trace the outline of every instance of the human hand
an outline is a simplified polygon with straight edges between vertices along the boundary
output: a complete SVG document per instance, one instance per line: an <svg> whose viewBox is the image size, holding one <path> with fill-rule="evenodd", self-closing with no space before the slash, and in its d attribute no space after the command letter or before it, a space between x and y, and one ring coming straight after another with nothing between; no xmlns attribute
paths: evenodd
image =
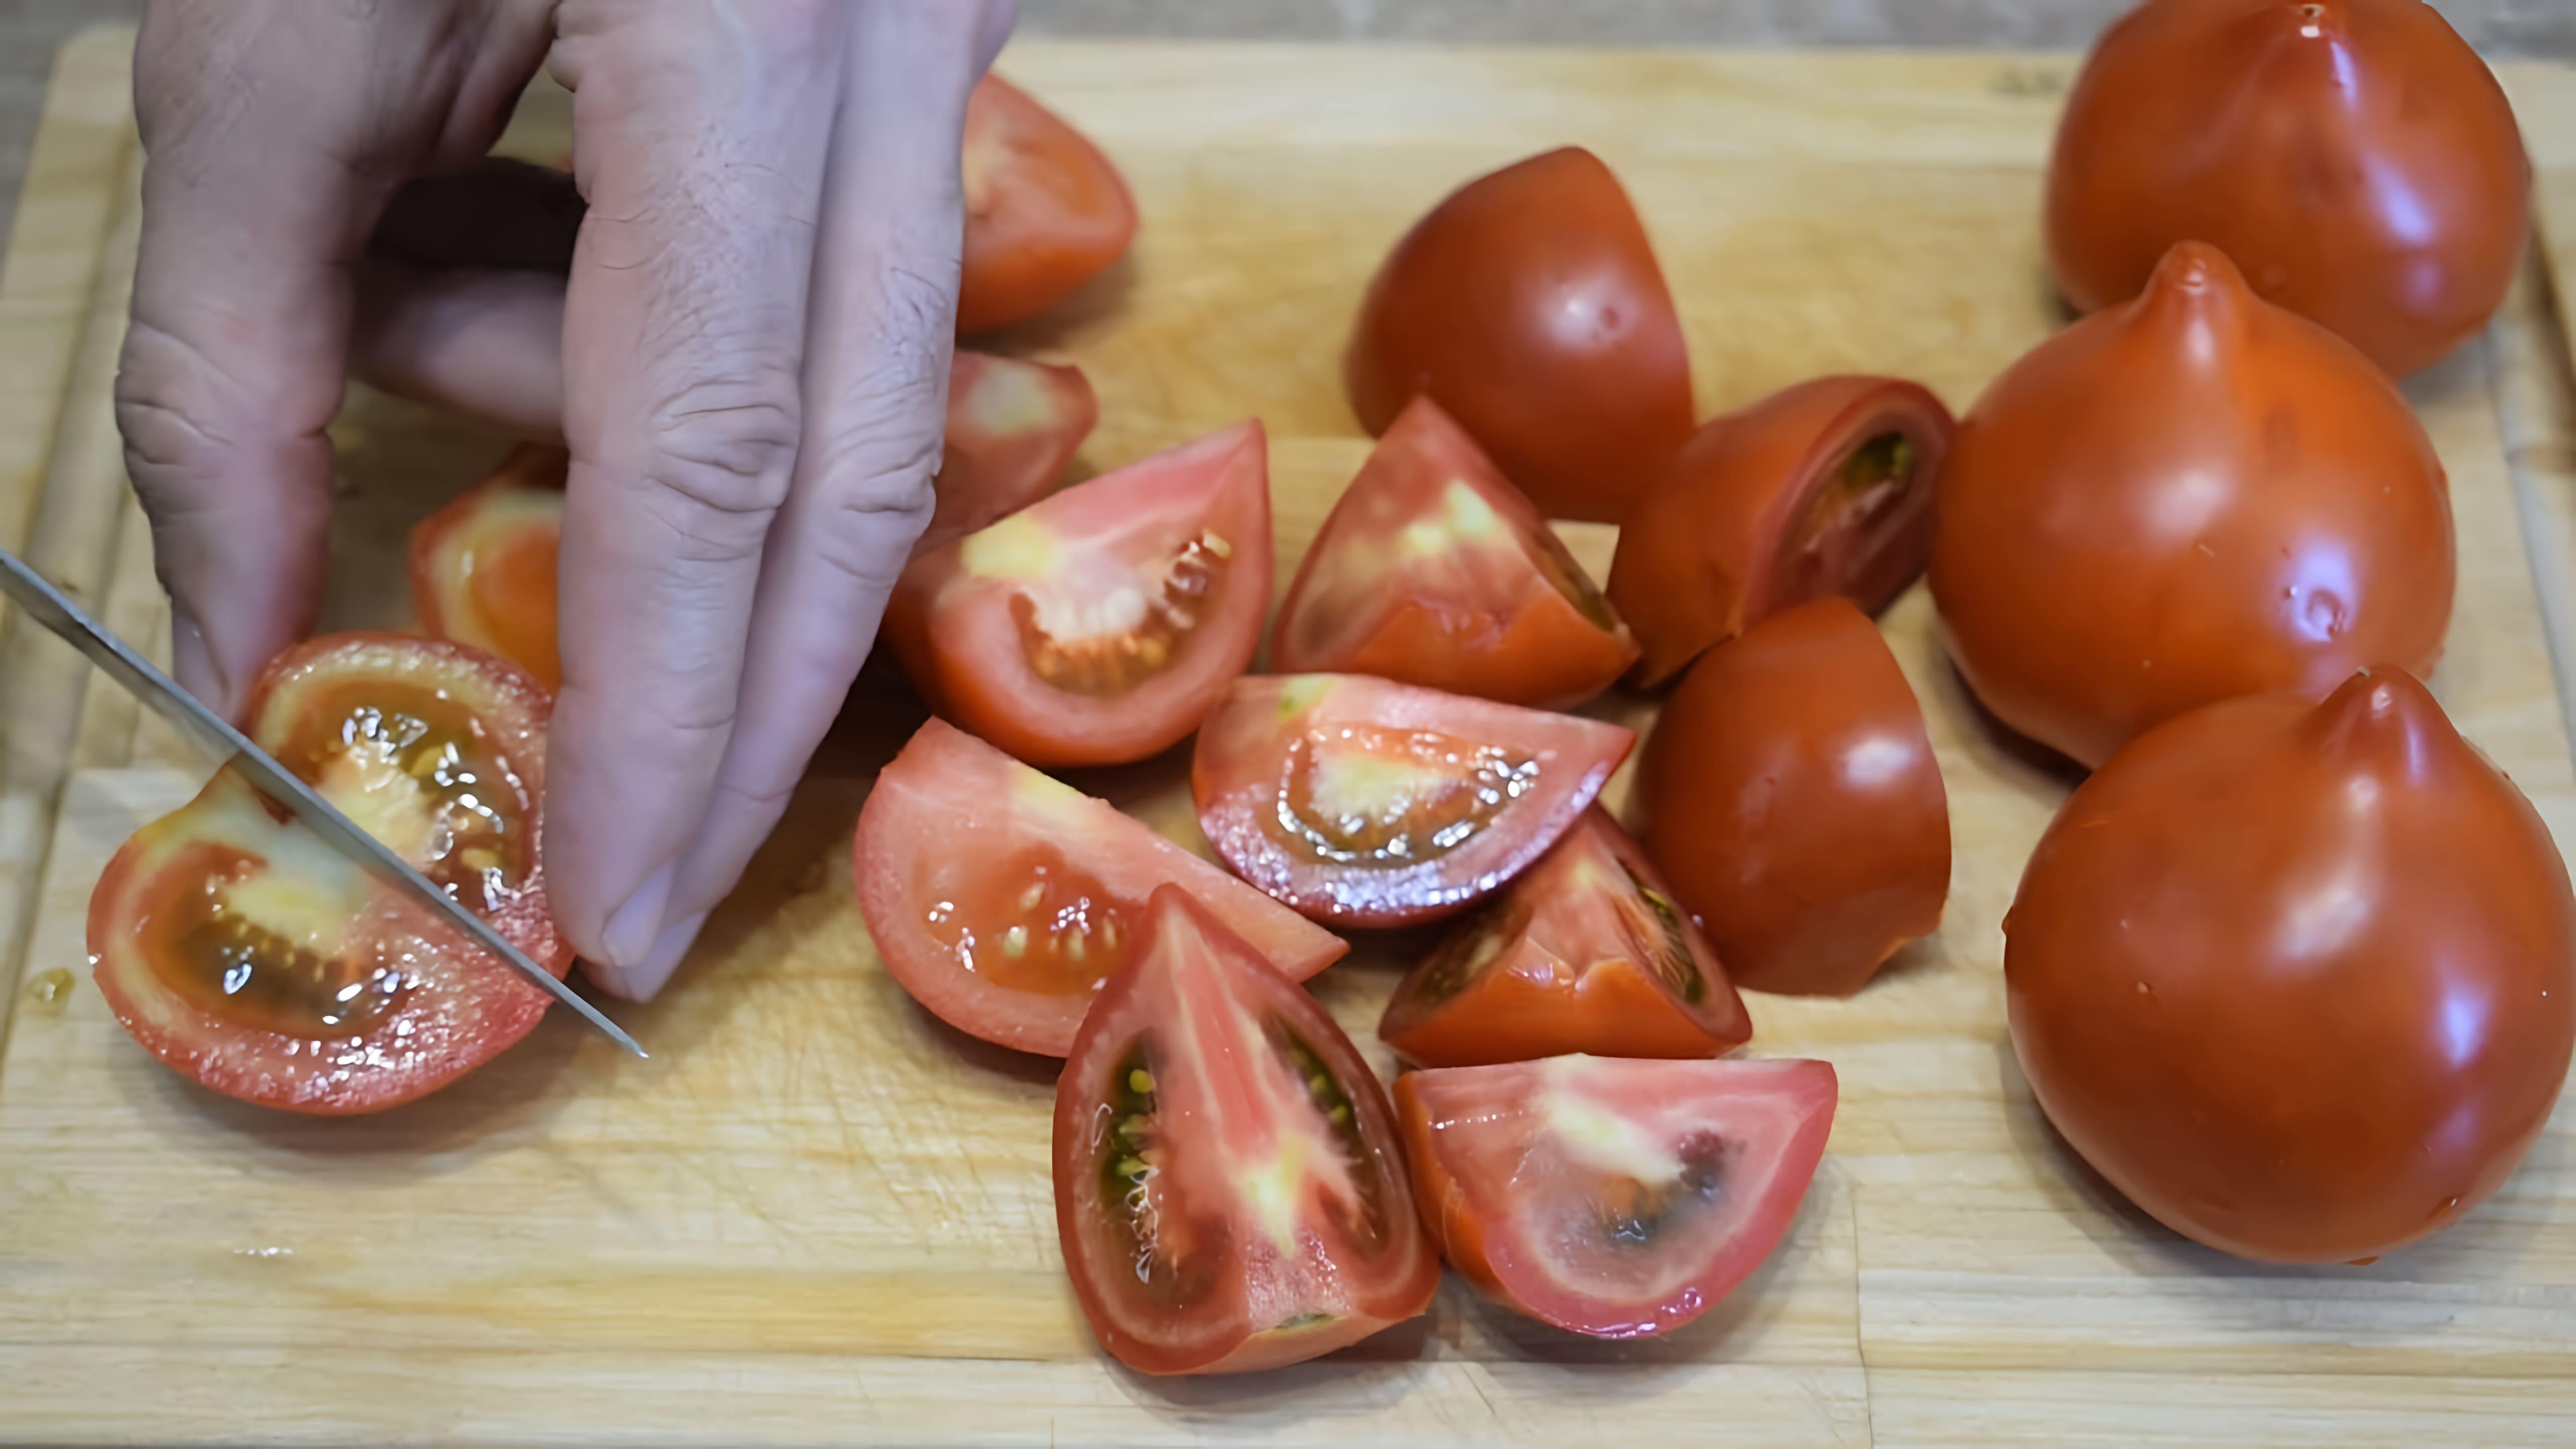
<svg viewBox="0 0 2576 1449"><path fill-rule="evenodd" d="M546 868L557 919L607 990L642 997L656 991L775 821L868 652L885 597L931 507L960 256L959 138L967 93L1009 30L1010 0L427 0L368 8L287 0L161 0L146 15L135 72L146 161L142 253L117 399L130 470L154 527L156 564L173 600L176 665L183 684L229 713L267 656L311 629L321 596L331 460L327 436L352 350L357 274L370 234L405 181L466 166L488 149L543 60L575 94L576 182L588 203L560 299L539 278L511 324L541 337L560 307L561 425L572 456L561 559L563 670L549 760Z"/></svg>

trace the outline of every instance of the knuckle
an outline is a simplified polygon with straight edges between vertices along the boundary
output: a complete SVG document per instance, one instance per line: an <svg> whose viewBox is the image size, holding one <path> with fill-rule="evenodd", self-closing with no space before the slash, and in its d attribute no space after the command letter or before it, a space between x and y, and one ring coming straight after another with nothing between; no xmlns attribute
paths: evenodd
<svg viewBox="0 0 2576 1449"><path fill-rule="evenodd" d="M157 514L184 509L191 499L186 483L212 472L228 446L202 357L178 337L137 318L129 328L113 391L114 415L123 440L129 473L146 508Z"/></svg>
<svg viewBox="0 0 2576 1449"><path fill-rule="evenodd" d="M791 373L782 379L771 370L742 375L700 378L677 388L651 416L652 454L643 481L690 511L766 519L784 500L798 451L801 413Z"/></svg>

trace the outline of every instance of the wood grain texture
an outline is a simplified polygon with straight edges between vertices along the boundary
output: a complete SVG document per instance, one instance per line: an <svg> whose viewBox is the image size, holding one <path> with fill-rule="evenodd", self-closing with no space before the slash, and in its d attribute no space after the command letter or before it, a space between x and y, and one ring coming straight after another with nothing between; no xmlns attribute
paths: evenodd
<svg viewBox="0 0 2576 1449"><path fill-rule="evenodd" d="M1320 1363L1239 1381L1150 1381L1100 1359L1061 1280L1046 1164L1052 1065L982 1047L924 1016L877 967L848 888L850 826L873 768L919 717L899 686L862 688L772 842L662 1001L614 1010L656 1053L639 1064L556 1018L491 1068L416 1106L356 1123L289 1119L209 1097L153 1064L111 1023L82 970L86 895L116 844L197 782L94 708L79 737L0 1073L0 1435L33 1439L1183 1442L1994 1444L2564 1442L2576 1428L2576 1140L2565 1112L2503 1193L2443 1236L2365 1268L2275 1269L2220 1259L2143 1220L2067 1154L2035 1111L2004 1036L1998 923L2027 851L2067 788L1984 731L1935 642L1920 589L1882 621L1925 707L1951 796L1959 856L1948 923L1851 1002L1751 997L1761 1054L1830 1057L1845 1087L1829 1158L1786 1244L1737 1296L1672 1340L1624 1347L1567 1339L1480 1305L1452 1281L1428 1317ZM1135 257L1009 346L1080 361L1101 393L1103 425L1077 466L1094 472L1253 412L1270 423L1283 566L1365 454L1335 380L1346 319L1382 249L1421 208L1473 171L1566 140L1600 149L1634 191L1683 308L1704 411L1828 369L1919 375L1956 406L2057 322L2037 256L2038 173L2068 57L1632 55L1021 44L1002 67L1092 132L1128 172L1146 221ZM2522 526L2568 483L2524 442L2567 427L2564 386L2534 370L2556 332L2535 284L2484 341L2409 386L2451 472L2463 560L2456 624L2437 687L2457 720L2576 839L2576 786L2534 574L2563 581L2565 556ZM345 422L332 621L399 624L409 609L387 565L407 527L499 457L500 440L360 391ZM1420 936L1370 939L1315 987L1384 1069L1369 1027ZM1179 760L1073 777L1196 848ZM561 93L536 94L512 138L537 154L561 139ZM108 590L144 630L155 604L122 546ZM2525 105L2559 104L2566 72L2514 72ZM5 388L92 386L0 360ZM118 492L111 459L50 486ZM1605 564L1608 532L1579 529L1577 552Z"/></svg>

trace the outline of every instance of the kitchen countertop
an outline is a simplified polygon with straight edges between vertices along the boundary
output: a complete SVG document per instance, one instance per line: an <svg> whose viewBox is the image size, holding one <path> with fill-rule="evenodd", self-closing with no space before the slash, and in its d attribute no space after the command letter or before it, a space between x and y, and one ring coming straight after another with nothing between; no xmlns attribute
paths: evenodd
<svg viewBox="0 0 2576 1449"><path fill-rule="evenodd" d="M1022 34L1447 41L1468 43L1615 46L1841 45L1976 48L2082 48L2128 0L1021 0ZM0 0L0 236L11 218L52 55L64 37L87 24L135 19L143 0ZM2494 56L2576 60L2576 5L2566 0L2448 0L2437 7L2474 43Z"/></svg>

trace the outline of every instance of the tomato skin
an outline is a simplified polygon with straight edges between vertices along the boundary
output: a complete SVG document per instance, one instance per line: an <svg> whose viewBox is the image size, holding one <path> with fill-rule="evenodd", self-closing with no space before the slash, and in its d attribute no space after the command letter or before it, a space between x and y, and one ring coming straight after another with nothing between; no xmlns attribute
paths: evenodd
<svg viewBox="0 0 2576 1449"><path fill-rule="evenodd" d="M1956 663L1978 697L2006 726L2093 767L2143 729L2215 699L2288 687L2321 697L2357 668L2385 663L2427 674L2439 657L2451 610L2455 562L2448 485L2430 441L2400 392L2362 356L2321 328L2253 296L2226 257L2198 243L2175 247L2140 300L2093 315L2043 343L1997 378L1963 421L1940 485L1929 581Z"/></svg>
<svg viewBox="0 0 2576 1449"><path fill-rule="evenodd" d="M1129 763L1165 750L1190 735L1256 653L1271 591L1272 545L1265 432L1257 421L1247 421L1056 493L995 525L924 554L905 570L890 600L883 631L916 687L944 716L1026 762L1043 766ZM1137 540L1160 569L1172 562L1174 546L1212 536L1220 540L1221 576L1182 603L1194 619L1161 665L1135 683L1100 694L1083 694L1040 675L1022 609L1040 591L1085 619L1104 592L1104 574L1141 593L1157 583L1138 572L1150 561L1114 553L1120 543Z"/></svg>
<svg viewBox="0 0 2576 1449"><path fill-rule="evenodd" d="M555 629L558 545L568 456L560 447L525 443L508 454L493 474L414 526L408 542L414 604L426 632L501 656L527 670L549 692L561 684Z"/></svg>
<svg viewBox="0 0 2576 1449"><path fill-rule="evenodd" d="M2456 733L2428 691L2403 670L2358 673L2319 705L2291 692L2220 702L2145 734L2078 788L2040 841L2005 922L2007 999L2015 1048L2039 1102L2071 1145L2139 1206L2178 1232L2240 1257L2334 1263L2382 1253L2438 1230L2474 1207L2509 1177L2553 1110L2576 1040L2576 897L2546 824L2508 779Z"/></svg>
<svg viewBox="0 0 2576 1449"><path fill-rule="evenodd" d="M1269 667L1278 673L1359 673L1531 707L1567 709L1591 698L1617 679L1638 656L1635 639L1537 512L1427 394L1408 403L1321 526L1284 598L1270 637Z"/></svg>
<svg viewBox="0 0 2576 1449"><path fill-rule="evenodd" d="M1838 1098L1835 1069L1819 1060L1629 1060L1574 1056L1538 1061L1415 1071L1397 1078L1394 1095L1423 1222L1448 1263L1493 1300L1551 1326L1604 1339L1639 1338L1679 1330L1726 1296L1771 1253L1785 1234L1823 1156ZM1620 1284L1596 1264L1564 1261L1584 1247L1556 1207L1573 1195L1595 1214L1616 1189L1634 1195L1647 1183L1581 1157L1581 1148L1613 1136L1670 1150L1722 1126L1738 1132L1716 1196L1718 1217L1693 1239L1691 1223L1675 1224L1669 1255L1640 1262L1628 1244L1617 1267L1658 1281ZM1667 1230L1660 1222L1647 1231L1660 1244Z"/></svg>
<svg viewBox="0 0 2576 1449"><path fill-rule="evenodd" d="M163 1062L215 1091L253 1104L313 1115L349 1115L385 1110L432 1092L479 1066L532 1030L553 999L429 914L289 824L235 772L220 770L192 803L142 828L120 848L92 894L87 920L88 943L101 996L128 1033ZM274 869L349 905L349 933L362 948L409 952L412 978L428 987L387 1016L352 1034L309 1038L272 1031L189 1001L166 981L151 952L163 940L161 918L220 873L243 879L274 864L251 849L250 832L294 855ZM491 803L523 824L520 867L509 896L483 914L506 938L558 978L569 968L572 952L553 924L544 893L541 806L548 695L530 676L504 661L460 645L391 634L355 633L318 637L278 654L254 682L246 712L248 734L293 767L314 707L340 690L390 681L442 690L472 714L481 743L503 765L502 778L477 782Z"/></svg>
<svg viewBox="0 0 2576 1449"><path fill-rule="evenodd" d="M1470 1066L1573 1054L1613 1057L1708 1057L1733 1049L1751 1037L1751 1020L1717 957L1639 847L1595 804L1545 857L1409 973L1388 1002L1379 1035L1406 1061L1426 1067ZM1488 937L1496 939L1495 955L1465 985L1447 985L1442 978L1459 967L1454 952L1479 950ZM1670 982L1664 972L1686 973L1696 1000ZM1645 893L1662 898L1670 917L1654 915Z"/></svg>
<svg viewBox="0 0 2576 1449"><path fill-rule="evenodd" d="M1454 914L1497 890L1536 861L1581 816L1634 744L1634 733L1623 726L1507 706L1359 675L1252 676L1236 681L1199 731L1190 777L1202 831L1223 860L1243 879L1312 919L1352 926L1389 926L1430 921ZM1485 749L1507 758L1521 784L1490 792L1503 803L1452 846L1377 860L1334 860L1285 837L1284 817L1295 815L1299 761L1316 762L1331 743L1363 738L1350 772L1363 779L1383 759L1376 742L1422 743L1428 756L1453 763L1463 750ZM1436 813L1428 819L1405 816L1405 835L1453 829L1454 816ZM1433 774L1416 773L1397 794L1412 800ZM1334 820L1353 811L1318 803L1310 814ZM1439 784L1463 780L1455 771L1438 775Z"/></svg>
<svg viewBox="0 0 2576 1449"><path fill-rule="evenodd" d="M1645 748L1635 798L1645 818L1639 837L1740 987L1778 993L1847 995L1861 988L1892 953L1940 924L1948 892L1952 849L1946 793L1916 699L1877 629L1846 600L1828 595L1779 614L1700 658L1671 696Z"/></svg>
<svg viewBox="0 0 2576 1449"><path fill-rule="evenodd" d="M1591 152L1569 147L1535 156L1467 182L1417 222L1387 257L1367 291L1346 356L1346 383L1357 419L1371 434L1383 433L1416 394L1429 394L1483 445L1508 478L1548 517L1615 522L1692 432L1693 405L1682 330L1644 228L1617 177Z"/></svg>
<svg viewBox="0 0 2576 1449"><path fill-rule="evenodd" d="M2087 311L2135 297L2169 246L2196 239L2225 250L2264 297L2343 335L2389 373L2400 376L2436 361L2485 325L2509 289L2528 227L2530 170L2510 105L2488 67L2431 6L2412 0L2150 0L2113 25L2095 48L2066 103L2048 171L2047 239L2052 268L2069 302Z"/></svg>
<svg viewBox="0 0 2576 1449"><path fill-rule="evenodd" d="M1413 1205L1392 1107L1362 1058L1326 1012L1178 886L1160 887L1148 905L1149 950L1109 982L1084 1020L1058 1084L1053 1136L1055 1199L1062 1252L1075 1292L1103 1348L1127 1366L1152 1374L1247 1372L1308 1360L1424 1312L1438 1286L1439 1266ZM1192 1274L1190 1302L1156 1301L1133 1248L1099 1226L1112 1209L1097 1168L1115 1150L1151 1164L1152 1182L1131 1188L1154 1207L1152 1257ZM1122 1074L1133 1050L1144 1054L1153 1125L1149 1136L1130 1138L1104 1085ZM1345 1111L1340 1125L1326 1120L1308 1082L1328 1083ZM1294 1063L1281 1044L1292 1036L1312 1057ZM1254 1180L1276 1189L1255 1197L1244 1190Z"/></svg>
<svg viewBox="0 0 2576 1449"><path fill-rule="evenodd" d="M1810 379L1704 425L1640 498L1621 532L1609 586L1611 600L1636 631L1644 649L1637 676L1640 685L1660 685L1704 651L1777 611L1823 593L1839 593L1876 615L1922 573L1930 553L1934 488L1955 427L1949 412L1933 394L1916 383L1861 375ZM1879 509L1822 530L1804 568L1785 558L1814 509L1832 501L1839 469L1856 447L1888 433L1900 434L1911 451L1911 466Z"/></svg>
<svg viewBox="0 0 2576 1449"><path fill-rule="evenodd" d="M860 814L853 847L854 876L863 918L889 974L928 1010L962 1031L1012 1049L1063 1057L1095 993L1048 993L1019 989L963 966L954 948L938 939L926 919L935 904L961 902L979 882L1017 893L1032 873L1012 870L1042 850L1093 878L1106 892L1102 911L1141 918L1149 896L1162 884L1178 884L1252 946L1270 966L1292 981L1305 981L1345 954L1348 944L1099 800L1080 794L934 717L880 773ZM1097 945L1104 975L1113 973L1135 948L1122 942Z"/></svg>
<svg viewBox="0 0 2576 1449"><path fill-rule="evenodd" d="M1137 227L1135 207L1123 180L1109 160L1080 132L996 74L986 73L969 94L961 151L965 219L957 330L962 334L1003 327L1051 307L1127 251Z"/></svg>

